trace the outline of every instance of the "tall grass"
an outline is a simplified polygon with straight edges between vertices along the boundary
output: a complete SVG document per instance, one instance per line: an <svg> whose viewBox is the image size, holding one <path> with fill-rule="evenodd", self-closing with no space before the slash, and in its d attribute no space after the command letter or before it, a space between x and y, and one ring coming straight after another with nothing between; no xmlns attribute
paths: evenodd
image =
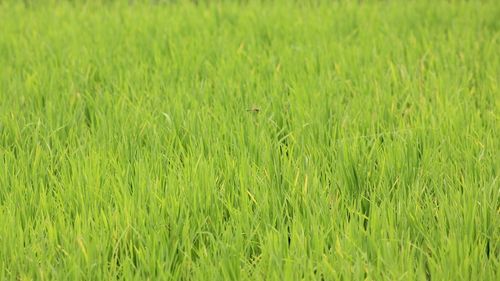
<svg viewBox="0 0 500 281"><path fill-rule="evenodd" d="M500 264L499 114L500 46L500 5L494 1L355 1L195 2L43 1L0 1L0 280L498 280Z"/></svg>

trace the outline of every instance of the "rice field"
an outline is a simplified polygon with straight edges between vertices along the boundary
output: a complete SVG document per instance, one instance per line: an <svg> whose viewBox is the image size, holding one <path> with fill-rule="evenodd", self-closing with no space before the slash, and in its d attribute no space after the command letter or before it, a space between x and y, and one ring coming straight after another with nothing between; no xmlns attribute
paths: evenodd
<svg viewBox="0 0 500 281"><path fill-rule="evenodd" d="M500 78L500 4L496 1L319 1L97 1L20 1L0 0L0 280L500 280L500 138L499 134Z"/></svg>

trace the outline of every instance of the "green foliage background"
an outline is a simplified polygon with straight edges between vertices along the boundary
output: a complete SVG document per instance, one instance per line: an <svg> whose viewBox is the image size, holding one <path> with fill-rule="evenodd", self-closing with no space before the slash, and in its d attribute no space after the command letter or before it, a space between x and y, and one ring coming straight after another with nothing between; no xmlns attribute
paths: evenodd
<svg viewBox="0 0 500 281"><path fill-rule="evenodd" d="M496 1L31 1L0 1L0 280L10 280L498 280L500 264L500 193L498 180L499 152L500 5Z"/></svg>

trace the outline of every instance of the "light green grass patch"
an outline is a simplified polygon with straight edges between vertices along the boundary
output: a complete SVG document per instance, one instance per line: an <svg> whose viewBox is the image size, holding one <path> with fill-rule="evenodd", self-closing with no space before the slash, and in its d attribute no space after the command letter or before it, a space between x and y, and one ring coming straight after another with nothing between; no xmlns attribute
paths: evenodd
<svg viewBox="0 0 500 281"><path fill-rule="evenodd" d="M99 1L0 1L0 280L498 280L500 264L499 115L500 45L500 5L494 1L220 1L208 3L147 1L143 3Z"/></svg>

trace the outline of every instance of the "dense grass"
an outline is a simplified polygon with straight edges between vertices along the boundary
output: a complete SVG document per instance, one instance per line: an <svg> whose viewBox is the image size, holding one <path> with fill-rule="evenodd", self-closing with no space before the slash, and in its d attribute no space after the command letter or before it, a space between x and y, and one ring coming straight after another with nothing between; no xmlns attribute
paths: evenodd
<svg viewBox="0 0 500 281"><path fill-rule="evenodd" d="M0 280L159 280L260 280L498 280L500 275L499 104L500 57L500 5L493 1L269 2L195 4L191 2L142 4L83 2L0 1L0 230Z"/></svg>

